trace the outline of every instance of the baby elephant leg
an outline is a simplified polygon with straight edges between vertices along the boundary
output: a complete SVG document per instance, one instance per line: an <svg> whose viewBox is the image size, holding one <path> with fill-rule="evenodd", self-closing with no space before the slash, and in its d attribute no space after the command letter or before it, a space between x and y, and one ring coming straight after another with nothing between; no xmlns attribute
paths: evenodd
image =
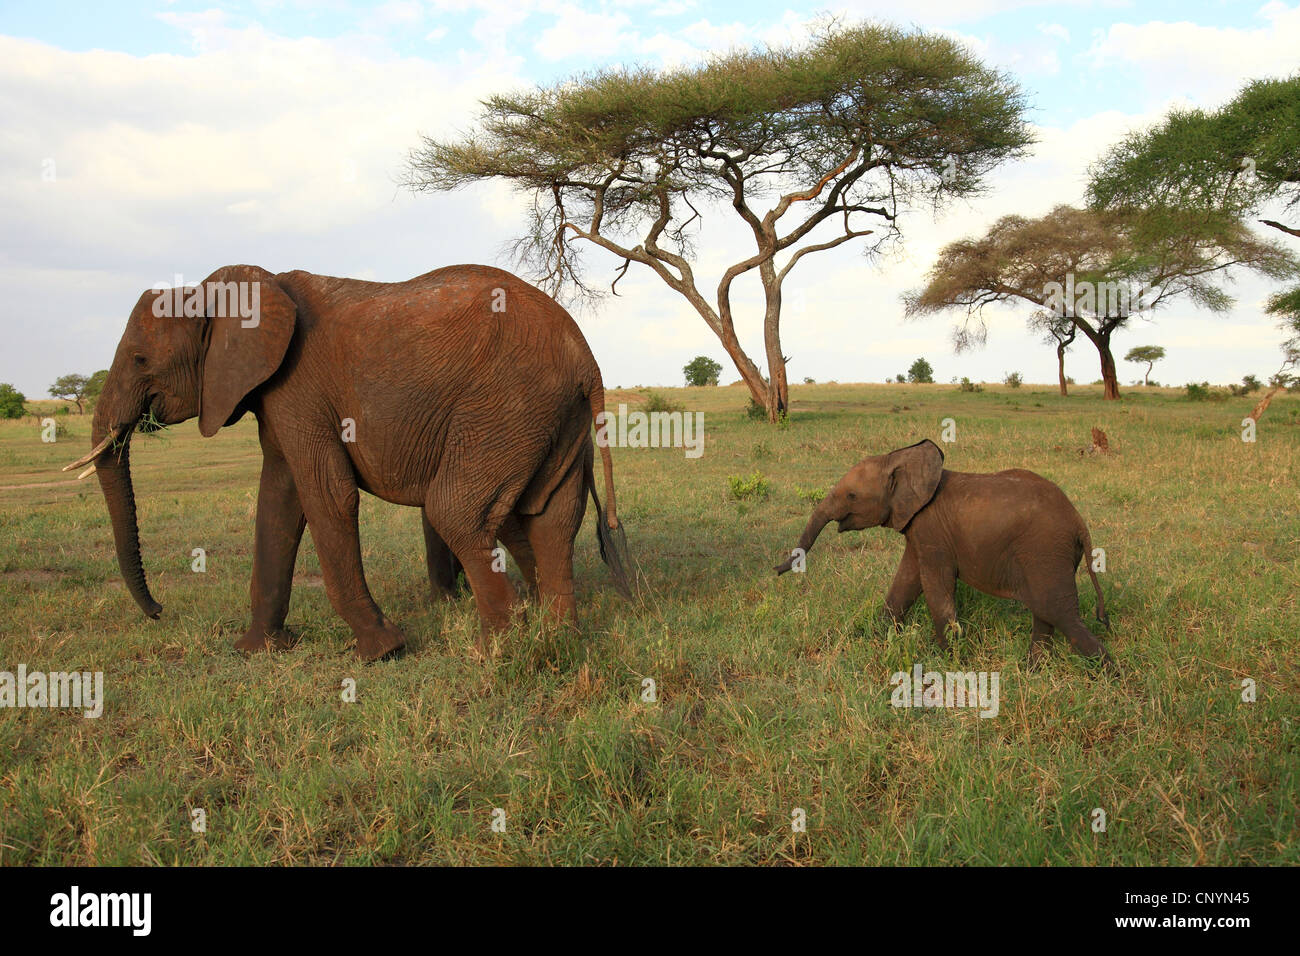
<svg viewBox="0 0 1300 956"><path fill-rule="evenodd" d="M1033 618L1033 629L1028 659L1028 665L1031 670L1037 667L1042 661L1055 630L1052 624L1035 614Z"/></svg>
<svg viewBox="0 0 1300 956"><path fill-rule="evenodd" d="M935 637L941 649L948 650L948 633L958 629L955 610L955 592L956 574L953 568L946 566L940 567L921 567L920 576L927 605L933 621Z"/></svg>
<svg viewBox="0 0 1300 956"><path fill-rule="evenodd" d="M922 592L922 586L919 565L914 548L908 543L884 602L884 613L893 625L901 626L908 611Z"/></svg>
<svg viewBox="0 0 1300 956"><path fill-rule="evenodd" d="M1082 656L1090 658L1101 658L1108 671L1117 672L1118 668L1105 646L1084 624L1076 609L1067 609L1051 612L1035 612L1036 619L1041 614L1042 618L1059 630L1066 636L1074 650Z"/></svg>

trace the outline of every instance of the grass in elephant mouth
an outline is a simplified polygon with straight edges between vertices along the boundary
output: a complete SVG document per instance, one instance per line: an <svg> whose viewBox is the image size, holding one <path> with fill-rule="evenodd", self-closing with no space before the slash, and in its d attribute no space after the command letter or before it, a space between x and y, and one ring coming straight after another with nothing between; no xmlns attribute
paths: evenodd
<svg viewBox="0 0 1300 956"><path fill-rule="evenodd" d="M795 386L788 429L747 421L743 388L671 389L673 402L706 413L706 453L693 461L672 450L614 448L619 512L647 584L640 607L618 600L597 554L591 509L574 551L582 632L547 634L528 624L505 636L502 657L483 665L470 652L479 626L472 598L429 602L419 513L362 496L362 550L371 589L387 614L407 631L411 652L397 661L361 666L350 655L351 636L321 588L295 587L287 624L302 636L296 651L244 660L230 646L246 627L260 450L252 416L208 440L191 424L132 450L143 554L164 617L146 622L121 585L103 499L93 484L49 480L90 435L90 416L69 416L70 438L44 445L27 422L0 424L0 670L105 671L105 713L96 721L43 710L0 710L0 864L784 863L1148 865L1153 864L1300 864L1300 791L1294 740L1300 705L1296 474L1300 472L1300 397L1280 395L1248 445L1237 427L1253 402L1191 403L1172 390L1128 389L1124 401L1103 403L1096 388L1063 398L1044 385L961 394L955 386ZM1058 641L1039 672L1026 670L1031 619L1021 606L959 587L960 634L947 657L935 648L923 605L895 635L874 621L905 542L885 528L820 539L804 574L773 575L813 508L806 489L830 487L855 460L938 435L943 417L958 422L946 466L970 472L1025 466L1062 485L1107 553L1108 645L1126 674L1120 682L1096 677ZM926 669L1001 672L1000 714L890 707L890 675L920 662ZM766 500L733 501L727 476L759 471L770 485ZM1109 434L1111 455L1079 455L1095 424ZM298 556L298 576L321 574L309 531ZM188 809L207 810L207 833L191 832ZM1091 832L1093 809L1106 810L1107 833ZM206 573L192 571L192 548L206 549ZM806 810L807 833L791 832L794 809ZM357 680L356 703L341 700L343 679ZM506 832L492 832L493 809L505 810ZM1241 701L1245 678L1259 688L1255 703ZM655 680L657 701L642 702L644 679ZM1093 602L1081 573L1086 618Z"/></svg>
<svg viewBox="0 0 1300 956"><path fill-rule="evenodd" d="M154 410L150 408L141 417L136 425L136 431L143 434L153 435L169 427L158 418Z"/></svg>

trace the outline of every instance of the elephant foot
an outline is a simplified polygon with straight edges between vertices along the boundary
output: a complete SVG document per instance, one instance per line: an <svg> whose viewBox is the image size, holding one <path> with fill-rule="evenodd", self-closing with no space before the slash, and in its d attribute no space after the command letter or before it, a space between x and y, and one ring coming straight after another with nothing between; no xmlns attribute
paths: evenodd
<svg viewBox="0 0 1300 956"><path fill-rule="evenodd" d="M245 655L263 651L277 651L291 649L298 642L298 635L287 629L254 624L235 642L234 647Z"/></svg>
<svg viewBox="0 0 1300 956"><path fill-rule="evenodd" d="M381 627L356 632L356 656L361 660L369 662L379 660L401 649L406 644L403 632L386 620Z"/></svg>

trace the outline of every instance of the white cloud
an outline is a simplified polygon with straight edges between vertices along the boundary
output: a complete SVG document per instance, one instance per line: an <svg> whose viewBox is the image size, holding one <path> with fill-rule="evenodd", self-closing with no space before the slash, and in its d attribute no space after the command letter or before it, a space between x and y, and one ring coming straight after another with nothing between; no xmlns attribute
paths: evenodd
<svg viewBox="0 0 1300 956"><path fill-rule="evenodd" d="M1231 97L1249 78L1288 75L1297 69L1297 40L1300 36L1300 7L1272 1L1258 10L1259 27L1247 29L1207 26L1186 21L1174 22L1116 23L1098 32L1086 59L1092 68L1110 70L1121 68L1134 72L1141 80L1149 94L1188 96L1212 105Z"/></svg>
<svg viewBox="0 0 1300 956"><path fill-rule="evenodd" d="M441 2L429 4L418 35L437 35L458 54L429 60L395 56L377 36L286 40L255 25L236 29L221 13L165 14L184 38L185 55L132 56L104 51L70 52L36 42L0 37L0 91L8 110L0 147L0 332L12 357L0 375L36 395L58 374L106 366L127 313L144 286L179 272L194 278L233 261L395 281L453 262L492 261L523 225L523 200L500 182L458 192L413 197L393 183L418 132L445 135L471 126L482 96L524 85L522 51L535 44L550 57L607 55L680 64L728 47L795 40L803 35L803 16L790 12L768 23L714 22L684 6L691 23L674 30L636 1L583 8L573 0ZM934 218L914 212L904 221L907 243L898 255L876 267L850 247L806 258L786 289L785 353L793 356L791 379L880 380L926 354L943 381L958 374L991 381L1017 369L1032 381L1054 381L1054 356L1023 329L1028 308L992 311L987 349L954 358L946 339L951 317L904 324L899 295L919 282L944 242L983 231L1002 214L1040 215L1056 203L1080 201L1087 165L1126 130L1150 125L1177 96L1227 97L1248 77L1278 71L1281 37L1297 35L1295 9L1273 4L1262 12L1259 31L1183 31L1173 43L1165 25L1118 25L1101 35L1089 54L1117 68L1140 70L1151 89L1144 112L1095 111L1068 126L1041 125L1033 158L994 174L991 194ZM646 271L633 267L619 286L621 295L578 317L611 384L677 384L685 361L702 352L726 360L720 345L687 304ZM1266 284L1247 280L1233 290L1241 303L1230 319L1211 318L1180 307L1125 336L1117 351L1149 338L1170 349L1161 380L1228 380L1275 368L1280 335L1260 310ZM724 266L748 253L750 238L724 215L700 241L697 274L710 295ZM1026 48L1004 47L997 36L962 35L993 61L1046 72L1063 33L1048 23ZM748 278L737 286L737 328L748 351L761 363L760 297ZM1096 355L1077 345L1069 369L1082 382L1096 378ZM592 285L606 286L619 262L589 249ZM413 8L399 3L383 14L401 30L415 21ZM469 36L451 30L440 13L470 14ZM924 14L930 21L960 10L955 0ZM1203 62L1213 80L1207 88L1192 83ZM55 181L42 181L45 160L55 161Z"/></svg>

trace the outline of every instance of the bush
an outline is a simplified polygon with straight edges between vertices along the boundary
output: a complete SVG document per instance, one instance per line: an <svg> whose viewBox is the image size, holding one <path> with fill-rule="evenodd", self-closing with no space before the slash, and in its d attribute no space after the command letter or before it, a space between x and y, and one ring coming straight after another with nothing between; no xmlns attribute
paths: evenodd
<svg viewBox="0 0 1300 956"><path fill-rule="evenodd" d="M815 378L810 377L806 377L802 380L804 384L809 385L816 384Z"/></svg>
<svg viewBox="0 0 1300 956"><path fill-rule="evenodd" d="M898 383L906 383L907 380L906 375L900 373L896 377L895 381Z"/></svg>
<svg viewBox="0 0 1300 956"><path fill-rule="evenodd" d="M706 356L698 356L688 363L683 369L687 386L718 386L722 365Z"/></svg>
<svg viewBox="0 0 1300 956"><path fill-rule="evenodd" d="M963 376L960 381L959 390L962 392L967 392L974 393L983 391L983 385L972 383L969 377Z"/></svg>
<svg viewBox="0 0 1300 956"><path fill-rule="evenodd" d="M1187 399L1194 401L1223 401L1227 399L1228 393L1221 389L1211 387L1207 381L1199 384L1189 382L1185 387Z"/></svg>
<svg viewBox="0 0 1300 956"><path fill-rule="evenodd" d="M731 498L737 500L755 499L764 500L769 496L770 486L768 480L756 471L746 478L735 475L729 476L728 481Z"/></svg>
<svg viewBox="0 0 1300 956"><path fill-rule="evenodd" d="M760 421L767 421L767 412L765 406L750 397L746 411L746 416L749 420Z"/></svg>
<svg viewBox="0 0 1300 956"><path fill-rule="evenodd" d="M1010 388L1020 388L1023 382L1022 375L1018 372L1012 372L1004 375L1003 383Z"/></svg>
<svg viewBox="0 0 1300 956"><path fill-rule="evenodd" d="M917 384L934 383L933 367L923 358L918 358L908 370L907 381L911 383Z"/></svg>
<svg viewBox="0 0 1300 956"><path fill-rule="evenodd" d="M646 392L646 401L640 410L648 413L661 412L673 412L683 410L681 406L673 402L661 393L651 390Z"/></svg>
<svg viewBox="0 0 1300 956"><path fill-rule="evenodd" d="M25 396L8 383L0 383L0 418L13 419L21 418L25 413Z"/></svg>
<svg viewBox="0 0 1300 956"><path fill-rule="evenodd" d="M822 488L814 488L806 489L801 486L796 485L796 492L797 496L800 500L815 504L821 501L826 495L826 490Z"/></svg>

